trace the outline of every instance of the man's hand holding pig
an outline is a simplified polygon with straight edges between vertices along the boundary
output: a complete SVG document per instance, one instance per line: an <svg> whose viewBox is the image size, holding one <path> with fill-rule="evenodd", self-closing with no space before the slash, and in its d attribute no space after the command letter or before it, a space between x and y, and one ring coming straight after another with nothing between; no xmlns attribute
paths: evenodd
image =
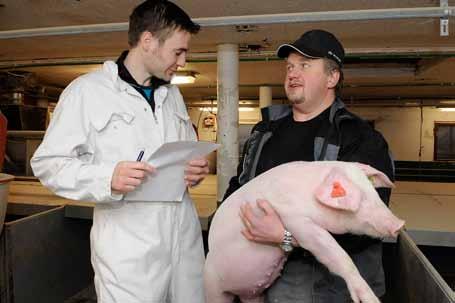
<svg viewBox="0 0 455 303"><path fill-rule="evenodd" d="M241 206L239 214L245 227L242 233L248 240L262 243L275 244L280 244L283 239L285 228L279 216L267 200L258 200L256 201L258 208L263 211L263 215L259 215L255 214L250 204L246 203ZM293 239L293 246L298 246L297 242Z"/></svg>
<svg viewBox="0 0 455 303"><path fill-rule="evenodd" d="M124 194L133 191L136 187L142 183L148 174L155 172L156 169L147 163L146 162L130 161L121 161L115 166L111 182L111 189L114 194Z"/></svg>
<svg viewBox="0 0 455 303"><path fill-rule="evenodd" d="M205 178L209 171L208 164L209 164L207 159L203 158L198 158L200 159L195 159L188 162L186 167L185 170L185 177L184 175L186 185L190 187L196 186L197 185Z"/></svg>

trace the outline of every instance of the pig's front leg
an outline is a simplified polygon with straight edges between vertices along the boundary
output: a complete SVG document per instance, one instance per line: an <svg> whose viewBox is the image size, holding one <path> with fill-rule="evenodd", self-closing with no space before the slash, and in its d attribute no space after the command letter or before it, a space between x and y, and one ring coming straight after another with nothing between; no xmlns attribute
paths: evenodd
<svg viewBox="0 0 455 303"><path fill-rule="evenodd" d="M350 257L335 240L330 233L316 224L310 218L306 218L289 224L285 223L286 227L291 231L300 246L308 250L317 258L319 262L325 265L331 272L340 276L346 281L352 300L357 303L361 302L376 303L381 303L369 286L362 277Z"/></svg>

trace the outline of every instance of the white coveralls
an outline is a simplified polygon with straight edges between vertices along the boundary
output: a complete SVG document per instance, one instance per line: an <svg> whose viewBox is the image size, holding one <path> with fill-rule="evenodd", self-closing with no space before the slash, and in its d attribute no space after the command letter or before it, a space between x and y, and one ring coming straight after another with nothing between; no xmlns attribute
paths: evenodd
<svg viewBox="0 0 455 303"><path fill-rule="evenodd" d="M141 149L145 149L144 159L164 143L181 140L196 140L195 132L178 88L172 85L162 86L154 92L156 105L154 114L147 102L134 88L119 78L116 63L107 60L101 69L77 78L63 91L43 141L30 161L34 172L44 185L60 196L71 199L95 201L93 224L91 232L91 259L95 274L95 285L99 303L204 303L202 277L204 257L200 225L195 207L186 191L182 202L127 202L122 195L111 194L111 179L114 168L119 161L135 161ZM168 190L173 191L173 185L169 184Z"/></svg>

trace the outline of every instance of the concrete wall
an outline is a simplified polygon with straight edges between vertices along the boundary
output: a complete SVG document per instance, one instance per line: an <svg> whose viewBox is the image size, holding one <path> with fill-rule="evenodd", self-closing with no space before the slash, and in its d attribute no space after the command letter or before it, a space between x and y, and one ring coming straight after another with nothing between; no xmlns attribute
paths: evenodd
<svg viewBox="0 0 455 303"><path fill-rule="evenodd" d="M206 127L204 124L204 119L212 113L206 111L202 111L197 107L191 107L187 109L193 124L198 128L199 140L212 141L216 142L216 127ZM239 124L250 124L254 125L259 121L260 117L260 112L258 108L254 108L250 111L239 111Z"/></svg>
<svg viewBox="0 0 455 303"><path fill-rule="evenodd" d="M422 120L421 118L421 109L417 107L381 107L355 107L350 110L366 119L375 120L375 128L381 132L388 142L394 156L395 160L424 161L433 161L434 147L434 138L433 131L435 121L440 122L455 122L455 112L443 112L434 107L422 107Z"/></svg>
<svg viewBox="0 0 455 303"><path fill-rule="evenodd" d="M389 144L395 160L421 161L433 161L434 143L433 130L435 121L440 122L455 122L455 112L443 112L434 107L422 107L423 123L421 117L421 109L418 107L351 107L351 111L366 119L375 121L375 128L383 134ZM200 125L208 112L202 112L197 108L189 108L189 114L194 124L197 125L199 120L199 134L201 140L215 140L216 138L205 128ZM241 124L248 124L257 122L260 116L259 109L255 108L252 112L240 112L239 120Z"/></svg>

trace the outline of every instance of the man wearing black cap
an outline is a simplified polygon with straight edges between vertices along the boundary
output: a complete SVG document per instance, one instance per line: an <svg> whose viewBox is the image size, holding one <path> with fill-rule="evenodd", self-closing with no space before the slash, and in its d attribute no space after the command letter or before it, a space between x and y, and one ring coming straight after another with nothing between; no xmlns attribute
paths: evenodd
<svg viewBox="0 0 455 303"><path fill-rule="evenodd" d="M277 52L278 56L286 59L286 69L285 90L291 106L275 105L262 110L263 120L256 125L246 144L237 175L231 179L225 198L254 177L278 165L293 161L326 161L333 160L365 163L383 172L393 181L393 165L389 156L387 144L381 134L376 131L365 121L351 113L346 109L338 94L342 79L342 67L344 59L344 48L332 33L321 30L312 30L304 34L293 43L280 45ZM266 214L260 218L254 216L251 207L247 204L240 213L245 225L243 234L248 240L280 246L289 256L281 276L267 291L266 302L316 302L320 303L333 302L350 302L349 292L343 279L332 274L307 251L299 247L290 233L286 231L279 217L267 201L259 201L258 206ZM346 234L335 236L340 245L348 252L364 278L379 298L385 293L384 274L382 264L382 242L365 236ZM390 189L377 189L382 199L388 204Z"/></svg>

